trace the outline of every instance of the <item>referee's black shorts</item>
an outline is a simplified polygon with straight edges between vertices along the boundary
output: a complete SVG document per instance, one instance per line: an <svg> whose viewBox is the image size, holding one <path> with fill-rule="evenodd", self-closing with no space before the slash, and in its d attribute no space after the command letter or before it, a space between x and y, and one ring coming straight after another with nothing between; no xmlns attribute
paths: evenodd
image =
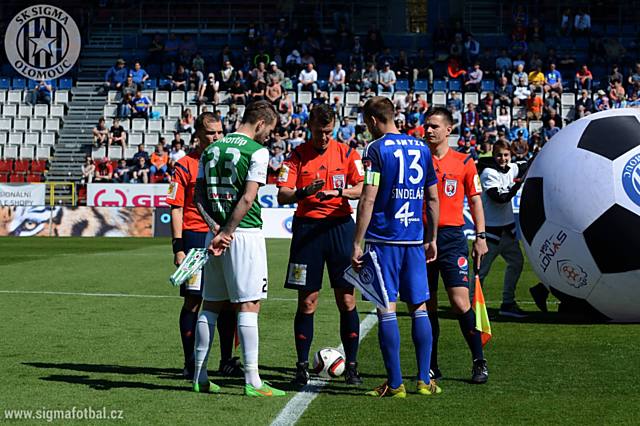
<svg viewBox="0 0 640 426"><path fill-rule="evenodd" d="M322 286L324 266L326 262L332 288L353 288L343 279L343 272L350 264L351 251L355 228L355 223L350 215L339 218L314 219L294 217L292 231L293 235L292 239L287 273L285 283L285 288L308 291L318 291Z"/></svg>

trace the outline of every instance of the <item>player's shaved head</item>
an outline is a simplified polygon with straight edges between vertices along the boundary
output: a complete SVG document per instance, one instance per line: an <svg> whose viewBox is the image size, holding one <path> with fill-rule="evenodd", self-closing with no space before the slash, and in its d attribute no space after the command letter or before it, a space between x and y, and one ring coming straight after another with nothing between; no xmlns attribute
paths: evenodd
<svg viewBox="0 0 640 426"><path fill-rule="evenodd" d="M438 116L442 118L448 126L453 126L454 122L453 117L451 113L448 109L441 107L435 107L431 109L430 109L426 115L426 119L427 119L433 116Z"/></svg>
<svg viewBox="0 0 640 426"><path fill-rule="evenodd" d="M253 102L246 107L241 123L244 124L256 124L260 121L264 121L266 123L271 124L275 123L278 118L277 112L274 107L270 102L263 100L259 101Z"/></svg>
<svg viewBox="0 0 640 426"><path fill-rule="evenodd" d="M395 109L393 104L390 99L380 96L376 96L367 101L364 106L364 118L374 118L378 121L384 124L393 123L394 119Z"/></svg>

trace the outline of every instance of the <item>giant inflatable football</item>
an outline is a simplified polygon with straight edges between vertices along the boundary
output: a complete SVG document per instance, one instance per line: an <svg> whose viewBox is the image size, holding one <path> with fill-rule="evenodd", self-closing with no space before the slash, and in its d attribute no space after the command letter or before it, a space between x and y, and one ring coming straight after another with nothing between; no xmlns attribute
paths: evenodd
<svg viewBox="0 0 640 426"><path fill-rule="evenodd" d="M594 114L566 126L547 143L532 164L523 186L519 218L526 253L538 277L560 300L577 305L589 313L596 313L606 320L622 322L640 322L640 109L617 109Z"/></svg>

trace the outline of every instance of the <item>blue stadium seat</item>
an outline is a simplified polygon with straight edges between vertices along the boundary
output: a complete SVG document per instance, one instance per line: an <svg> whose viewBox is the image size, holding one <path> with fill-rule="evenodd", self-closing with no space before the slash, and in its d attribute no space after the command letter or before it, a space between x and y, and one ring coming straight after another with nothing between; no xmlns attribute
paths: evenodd
<svg viewBox="0 0 640 426"><path fill-rule="evenodd" d="M493 92L495 89L495 84L494 80L483 80L481 83L481 91L489 91Z"/></svg>
<svg viewBox="0 0 640 426"><path fill-rule="evenodd" d="M145 89L148 89L153 90L157 88L157 80L154 78L150 78L145 81Z"/></svg>
<svg viewBox="0 0 640 426"><path fill-rule="evenodd" d="M434 80L433 85L433 90L435 91L442 92L446 92L447 90L447 82L444 80Z"/></svg>
<svg viewBox="0 0 640 426"><path fill-rule="evenodd" d="M73 85L73 82L71 78L60 78L58 81L58 85L59 89L64 90L68 90L72 89Z"/></svg>
<svg viewBox="0 0 640 426"><path fill-rule="evenodd" d="M37 86L38 82L30 79L30 80L27 81L27 88L29 89L33 89Z"/></svg>
<svg viewBox="0 0 640 426"><path fill-rule="evenodd" d="M12 81L12 89L17 90L21 90L25 89L26 85L25 79L23 78L13 78Z"/></svg>
<svg viewBox="0 0 640 426"><path fill-rule="evenodd" d="M160 78L158 82L158 85L160 89L166 90L170 83L170 80L165 78Z"/></svg>
<svg viewBox="0 0 640 426"><path fill-rule="evenodd" d="M424 91L424 92L428 91L428 81L426 80L416 80L414 84L414 90L417 91Z"/></svg>
<svg viewBox="0 0 640 426"><path fill-rule="evenodd" d="M11 85L11 83L10 78L5 77L1 77L0 80L0 90L6 90L10 89Z"/></svg>
<svg viewBox="0 0 640 426"><path fill-rule="evenodd" d="M451 79L450 81L449 79L448 85L449 91L454 91L458 92L462 91L462 85L460 80L456 79Z"/></svg>
<svg viewBox="0 0 640 426"><path fill-rule="evenodd" d="M400 79L396 81L395 90L400 91L408 91L409 89L409 81L405 79Z"/></svg>
<svg viewBox="0 0 640 426"><path fill-rule="evenodd" d="M317 83L319 90L325 91L328 90L328 82L327 80L323 80L319 79L321 80L317 80Z"/></svg>

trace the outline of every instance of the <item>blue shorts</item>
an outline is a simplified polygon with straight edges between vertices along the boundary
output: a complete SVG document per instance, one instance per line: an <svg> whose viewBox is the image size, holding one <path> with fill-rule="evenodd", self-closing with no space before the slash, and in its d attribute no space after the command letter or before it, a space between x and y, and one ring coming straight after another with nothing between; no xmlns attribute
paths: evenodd
<svg viewBox="0 0 640 426"><path fill-rule="evenodd" d="M427 283L427 272L426 259L423 245L399 245L372 243L368 243L365 248L376 253L387 293L390 302L397 302L399 294L400 300L408 304L419 305L429 300L430 295Z"/></svg>
<svg viewBox="0 0 640 426"><path fill-rule="evenodd" d="M469 287L469 282L468 243L461 227L443 227L438 229L437 244L438 255L436 260L430 263L428 269L428 279L430 292L434 295L437 291L438 281L438 275L441 275L445 288L454 287Z"/></svg>
<svg viewBox="0 0 640 426"><path fill-rule="evenodd" d="M308 291L319 291L322 285L324 268L326 262L332 288L354 288L343 277L344 270L350 265L352 243L355 230L355 223L350 215L342 218L328 219L310 219L294 217L292 227L292 237L287 274L285 278L285 288Z"/></svg>
<svg viewBox="0 0 640 426"><path fill-rule="evenodd" d="M208 233L206 232L196 232L187 230L183 230L182 236L183 240L185 255L192 248L202 248L206 247L205 240ZM185 297L188 295L198 296L202 297L203 281L201 277L199 285L187 286L186 282L180 286L180 296Z"/></svg>

